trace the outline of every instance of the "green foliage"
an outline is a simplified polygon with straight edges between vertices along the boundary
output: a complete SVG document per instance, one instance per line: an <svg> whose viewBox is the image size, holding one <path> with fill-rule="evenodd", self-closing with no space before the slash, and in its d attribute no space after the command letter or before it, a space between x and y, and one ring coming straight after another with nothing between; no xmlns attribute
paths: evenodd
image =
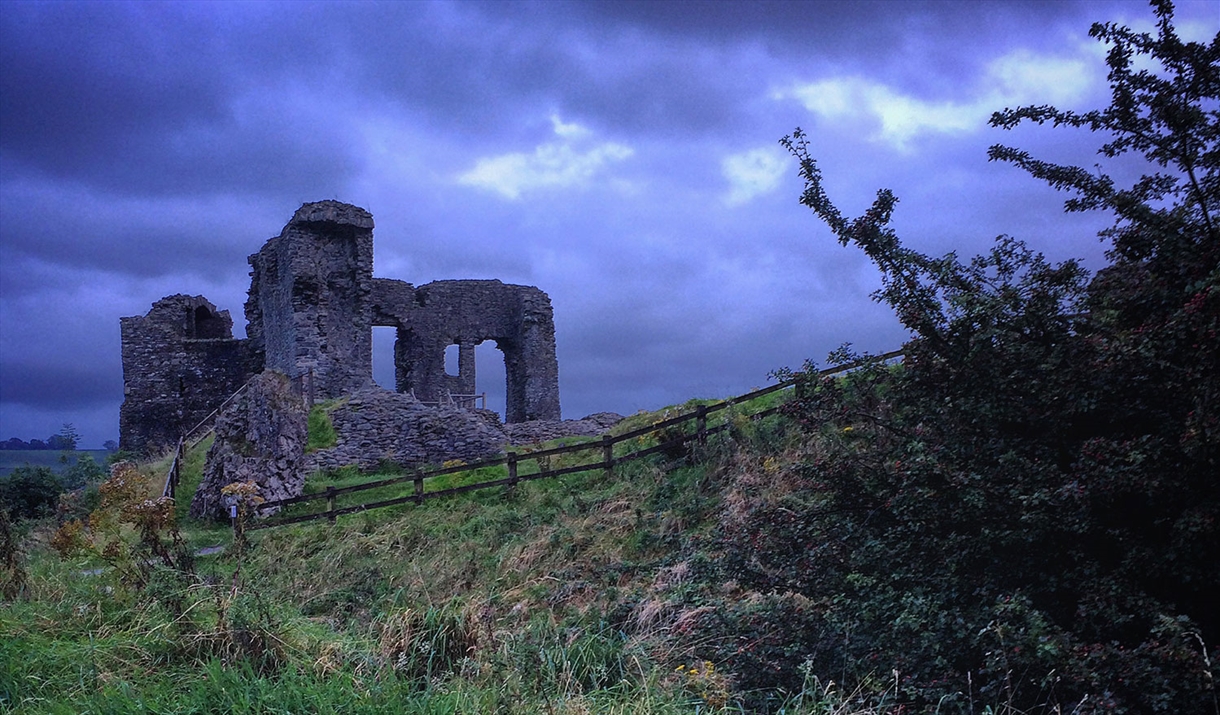
<svg viewBox="0 0 1220 715"><path fill-rule="evenodd" d="M128 462L114 465L111 477L99 486L98 507L84 520L73 520L62 524L51 540L51 546L64 558L85 555L100 559L118 574L125 586L138 590L150 585L158 567L189 575L193 573L193 554L176 527L174 501L167 497L147 498L141 476L135 466ZM175 601L175 610L181 610L181 604ZM128 537L134 531L134 540Z"/></svg>
<svg viewBox="0 0 1220 715"><path fill-rule="evenodd" d="M325 405L315 405L310 411L308 417L308 426L306 451L312 451L330 448L337 444L337 434Z"/></svg>
<svg viewBox="0 0 1220 715"><path fill-rule="evenodd" d="M61 474L60 478L64 489L73 490L81 488L91 484L96 484L104 480L108 475L106 469L95 461L92 456L87 454L80 457Z"/></svg>
<svg viewBox="0 0 1220 715"><path fill-rule="evenodd" d="M201 482L207 454L215 438L214 433L206 437L192 448L188 447L184 450L184 458L181 466L178 485L176 491L177 496L175 502L175 520L181 523L190 518L189 513L190 501ZM170 460L166 459L164 463L164 469L157 469L158 478L164 477L169 468Z"/></svg>
<svg viewBox="0 0 1220 715"><path fill-rule="evenodd" d="M70 452L76 449L79 442L79 434L72 423L64 423L58 436L58 445L62 450Z"/></svg>
<svg viewBox="0 0 1220 715"><path fill-rule="evenodd" d="M585 608L637 569L618 550L636 531L656 529L661 521L637 515L623 505L645 501L658 476L640 466L623 470L624 481L606 481L600 476L521 484L511 501L496 493L431 502L409 511L382 510L344 519L338 527L318 523L257 533L238 575L209 573L208 563L197 567L197 579L160 565L153 567L141 591L132 591L115 568L81 579L82 562L38 562L31 577L35 597L15 611L0 612L0 702L33 712L219 711L402 712L549 712L661 713L724 712L691 706L691 697L661 672L624 629L599 615L603 607Z"/></svg>
<svg viewBox="0 0 1220 715"><path fill-rule="evenodd" d="M44 445L46 449L58 450L62 452L64 461L67 461L71 454L76 448L79 438L78 433L75 428L71 423L64 423L59 433L48 438ZM37 440L32 440L31 443L31 448Z"/></svg>
<svg viewBox="0 0 1220 715"><path fill-rule="evenodd" d="M22 555L19 549L18 536L6 509L0 508L0 600L10 601L20 596L25 589L27 578Z"/></svg>
<svg viewBox="0 0 1220 715"><path fill-rule="evenodd" d="M53 513L63 487L59 478L48 467L23 466L15 469L8 475L0 479L0 508L7 512L13 520L36 518Z"/></svg>
<svg viewBox="0 0 1220 715"><path fill-rule="evenodd" d="M568 628L558 629L543 620L532 620L522 632L509 640L504 649L505 666L511 671L522 674L526 687L535 692L582 693L604 689L625 681L631 677L627 655L625 634L602 623L571 623Z"/></svg>
<svg viewBox="0 0 1220 715"><path fill-rule="evenodd" d="M802 651L823 675L866 679L880 662L903 673L902 693L918 710L981 701L1025 709L1075 707L1077 712L1215 712L1207 644L1220 643L1220 622L1213 602L1220 585L1214 555L1220 551L1220 426L1214 408L1220 397L1220 237L1213 219L1220 189L1220 35L1209 45L1182 42L1174 33L1170 3L1155 2L1159 34L1150 36L1100 24L1090 34L1110 44L1111 108L1079 115L1044 106L998 112L992 124L1007 128L1026 120L1090 128L1110 134L1103 156L1139 152L1158 170L1122 191L1105 174L1040 162L1017 150L993 147L992 158L1013 162L1055 186L1076 192L1068 210L1103 208L1115 211L1110 267L1090 280L1075 262L1052 265L1017 241L1001 236L992 252L963 264L953 254L935 259L904 247L888 225L897 199L884 189L863 217L847 220L828 198L802 132L783 141L800 162L807 187L801 200L831 227L841 243L859 246L881 269L884 284L877 294L913 333L901 370L875 363L838 380L820 379L807 367L788 410L819 443L790 491L769 502L758 502L725 530L728 572L751 588L798 594L810 603L798 623L814 624L760 659L773 684L799 687L792 663ZM1156 62L1155 70L1135 70L1140 55Z"/></svg>

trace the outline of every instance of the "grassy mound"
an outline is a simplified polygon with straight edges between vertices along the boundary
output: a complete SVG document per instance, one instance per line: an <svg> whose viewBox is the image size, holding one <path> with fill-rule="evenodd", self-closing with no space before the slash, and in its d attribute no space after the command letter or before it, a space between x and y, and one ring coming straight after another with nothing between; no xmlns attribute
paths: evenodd
<svg viewBox="0 0 1220 715"><path fill-rule="evenodd" d="M734 712L749 698L734 690L734 676L712 663L736 638L724 625L727 603L761 598L722 581L716 569L718 525L742 493L739 486L746 473L772 474L791 453L781 416L753 424L741 419L735 429L678 455L662 455L617 467L611 477L598 470L441 500L376 510L325 521L251 532L246 543L235 543L228 527L186 521L184 505L199 480L206 443L187 455L174 529L165 524L156 537L169 546L176 531L190 556L165 566L135 521L108 536L131 543L130 560L146 558L145 568L106 558L107 542L63 560L52 550L54 523L36 525L22 546L26 577L24 591L0 616L0 702L25 712L621 712L625 713ZM309 489L387 477L343 473L313 476ZM145 465L141 493L154 497L166 463ZM636 416L618 428L623 432L665 419L662 413ZM773 696L794 706L810 692ZM819 703L836 695L817 690Z"/></svg>

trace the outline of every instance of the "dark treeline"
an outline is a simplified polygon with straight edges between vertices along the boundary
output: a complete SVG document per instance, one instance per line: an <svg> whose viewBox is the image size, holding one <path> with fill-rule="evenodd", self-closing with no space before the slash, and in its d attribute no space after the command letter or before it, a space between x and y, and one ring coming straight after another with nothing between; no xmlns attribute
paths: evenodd
<svg viewBox="0 0 1220 715"><path fill-rule="evenodd" d="M78 449L79 439L79 434L72 423L64 423L59 433L52 435L45 440L35 438L27 441L14 437L0 443L0 450L45 450L72 451ZM112 439L104 443L104 448L114 452L119 447Z"/></svg>
<svg viewBox="0 0 1220 715"><path fill-rule="evenodd" d="M51 435L46 441L35 438L27 441L14 437L0 443L0 450L70 450L75 449L75 443L61 435Z"/></svg>

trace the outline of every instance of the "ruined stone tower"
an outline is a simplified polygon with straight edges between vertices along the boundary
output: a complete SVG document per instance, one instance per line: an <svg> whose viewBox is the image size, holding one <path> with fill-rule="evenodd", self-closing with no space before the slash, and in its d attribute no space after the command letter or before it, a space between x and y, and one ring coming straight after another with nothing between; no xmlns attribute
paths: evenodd
<svg viewBox="0 0 1220 715"><path fill-rule="evenodd" d="M249 258L252 280L245 311L249 325L247 331L254 351L263 355L264 366L294 378L312 374L312 388L317 399L329 399L348 394L372 383L371 296L373 255L373 216L363 209L331 200L302 205L278 236L267 241L263 248Z"/></svg>
<svg viewBox="0 0 1220 715"><path fill-rule="evenodd" d="M245 309L248 339L233 339L228 311L219 311L203 297L172 296L158 302L146 316L122 318L125 400L120 413L121 447L141 451L171 444L255 374L270 368L308 385L314 399L337 398L372 386L372 327L396 327L395 364L397 390L427 402L439 402L449 394L472 394L475 390L475 345L491 339L504 355L507 387L505 422L560 419L558 376L552 308L548 296L537 288L484 280L440 281L417 287L400 280L373 278L373 216L362 208L332 200L302 205L280 233L250 257L251 283ZM459 346L459 375L446 375L444 355L449 345Z"/></svg>

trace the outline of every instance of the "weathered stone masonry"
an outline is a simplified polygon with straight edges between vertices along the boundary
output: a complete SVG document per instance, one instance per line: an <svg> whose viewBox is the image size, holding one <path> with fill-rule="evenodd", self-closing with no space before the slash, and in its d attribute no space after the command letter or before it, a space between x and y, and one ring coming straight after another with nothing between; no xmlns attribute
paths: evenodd
<svg viewBox="0 0 1220 715"><path fill-rule="evenodd" d="M333 201L303 204L280 233L250 257L251 285L245 308L248 339L233 339L228 311L219 311L203 297L173 296L159 301L147 315L122 319L125 400L120 413L120 442L124 449L143 451L171 444L253 375L266 369L309 380L316 400L345 396L372 387L372 326L396 327L395 361L397 389L424 401L438 401L448 392L471 394L475 383L474 346L492 339L505 356L507 390L506 423L560 419L553 317L549 297L539 289L487 280L438 281L417 288L407 282L372 277L374 217L362 208ZM453 343L459 346L459 376L445 375L444 352Z"/></svg>
<svg viewBox="0 0 1220 715"><path fill-rule="evenodd" d="M505 421L559 420L558 377L552 309L548 295L535 287L507 285L495 280L438 281L416 288L396 280L373 279L374 325L398 328L395 355L397 390L412 393L422 401L439 401L445 393L474 394L476 381L475 346L490 339L504 355L507 389ZM459 375L453 376L445 373L445 351L451 344L459 347Z"/></svg>
<svg viewBox="0 0 1220 715"><path fill-rule="evenodd" d="M123 449L141 452L174 444L182 434L194 427L261 368L246 341L232 337L232 321L227 311L220 311L204 297L178 294L159 300L145 316L121 318L121 327L125 398L120 410L120 436Z"/></svg>
<svg viewBox="0 0 1220 715"><path fill-rule="evenodd" d="M372 384L371 302L373 251L373 217L363 209L331 201L303 205L278 236L267 241L260 251L250 257L252 282L245 310L249 325L248 334L255 352L263 355L264 366L293 378L311 373L316 399L336 398Z"/></svg>

